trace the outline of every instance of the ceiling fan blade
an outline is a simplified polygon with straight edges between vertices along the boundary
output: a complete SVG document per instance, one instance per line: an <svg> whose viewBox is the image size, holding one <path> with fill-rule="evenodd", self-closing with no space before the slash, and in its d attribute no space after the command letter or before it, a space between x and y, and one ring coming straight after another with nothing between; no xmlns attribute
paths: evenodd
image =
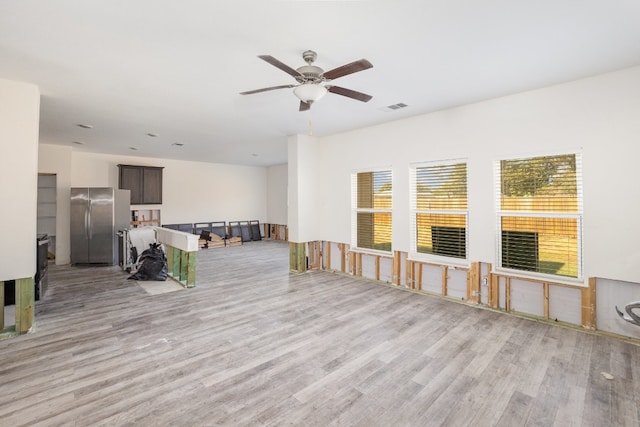
<svg viewBox="0 0 640 427"><path fill-rule="evenodd" d="M273 90L287 88L292 88L297 86L295 85L279 85L281 86L276 86L258 89L239 93L242 95L245 95L263 92Z"/></svg>
<svg viewBox="0 0 640 427"><path fill-rule="evenodd" d="M334 69L324 73L323 76L327 79L331 80L350 74L368 69L374 67L369 61L365 59L361 59Z"/></svg>
<svg viewBox="0 0 640 427"><path fill-rule="evenodd" d="M299 72L285 64L273 57L269 55L259 55L258 57L285 72L295 78L303 76Z"/></svg>
<svg viewBox="0 0 640 427"><path fill-rule="evenodd" d="M300 101L300 104L299 111L307 111L309 110L311 106L310 104L303 101Z"/></svg>
<svg viewBox="0 0 640 427"><path fill-rule="evenodd" d="M326 86L329 92L337 94L354 99L364 102L368 102L372 97L372 96L364 93L345 88L337 86Z"/></svg>

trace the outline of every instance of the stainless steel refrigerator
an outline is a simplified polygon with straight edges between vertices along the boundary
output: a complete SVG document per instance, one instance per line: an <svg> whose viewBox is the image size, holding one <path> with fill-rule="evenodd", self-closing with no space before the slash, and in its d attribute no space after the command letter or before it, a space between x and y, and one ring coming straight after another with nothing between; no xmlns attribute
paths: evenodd
<svg viewBox="0 0 640 427"><path fill-rule="evenodd" d="M111 188L88 188L71 188L71 205L70 209L71 225L71 264L103 264L118 265L118 241L117 232L130 226L130 190L122 190Z"/></svg>

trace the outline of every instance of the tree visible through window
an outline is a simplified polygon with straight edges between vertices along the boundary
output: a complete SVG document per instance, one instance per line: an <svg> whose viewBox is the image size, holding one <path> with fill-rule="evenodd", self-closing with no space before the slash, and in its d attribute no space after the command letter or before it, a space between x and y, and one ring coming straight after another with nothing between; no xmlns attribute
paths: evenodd
<svg viewBox="0 0 640 427"><path fill-rule="evenodd" d="M412 247L413 252L417 254L427 254L464 259L467 257L467 219L468 215L467 194L467 166L465 162L451 162L445 163L440 162L416 166L411 169L411 186L412 232L413 236Z"/></svg>
<svg viewBox="0 0 640 427"><path fill-rule="evenodd" d="M358 248L378 250L387 252L391 252L392 234L392 174L390 170L354 173L352 177L352 210L353 214L352 227L352 244Z"/></svg>
<svg viewBox="0 0 640 427"><path fill-rule="evenodd" d="M499 187L498 225L500 230L500 266L507 268L577 278L581 277L581 230L582 214L581 169L580 155L575 154L537 157L499 161L497 170Z"/></svg>

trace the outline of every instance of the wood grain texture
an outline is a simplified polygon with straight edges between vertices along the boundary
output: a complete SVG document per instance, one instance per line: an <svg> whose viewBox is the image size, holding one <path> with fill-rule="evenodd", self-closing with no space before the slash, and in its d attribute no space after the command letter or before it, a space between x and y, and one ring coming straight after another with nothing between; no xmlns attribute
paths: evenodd
<svg viewBox="0 0 640 427"><path fill-rule="evenodd" d="M639 426L640 378L640 350L636 345L572 329L567 329L378 284L352 276L323 271L289 274L289 244L267 240L197 253L198 287L151 295L117 267L49 267L49 293L36 304L36 325L33 333L0 342L0 425L82 425L260 425L348 426L611 425ZM601 372L614 376L608 381Z"/></svg>

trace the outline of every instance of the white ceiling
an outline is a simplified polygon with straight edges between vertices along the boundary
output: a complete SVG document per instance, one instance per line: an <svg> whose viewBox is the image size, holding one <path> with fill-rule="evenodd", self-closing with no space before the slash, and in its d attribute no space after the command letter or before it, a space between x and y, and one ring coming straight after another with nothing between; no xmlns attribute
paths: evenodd
<svg viewBox="0 0 640 427"><path fill-rule="evenodd" d="M0 78L35 83L42 93L40 134L42 143L72 145L74 149L106 153L250 165L269 165L287 163L287 135L300 134L326 135L560 83L640 64L640 0L487 0L301 1L257 0L253 1L175 0L0 0ZM315 64L326 70L366 57L374 68L334 80L335 84L373 95L368 104L330 93L307 112L298 112L299 102L290 88L243 96L239 92L277 85L295 84L294 78L257 57L262 54L271 55L293 68L305 65L300 54L310 48L319 54ZM389 112L385 106L403 102L409 107ZM93 129L82 129L76 124L91 124Z"/></svg>

